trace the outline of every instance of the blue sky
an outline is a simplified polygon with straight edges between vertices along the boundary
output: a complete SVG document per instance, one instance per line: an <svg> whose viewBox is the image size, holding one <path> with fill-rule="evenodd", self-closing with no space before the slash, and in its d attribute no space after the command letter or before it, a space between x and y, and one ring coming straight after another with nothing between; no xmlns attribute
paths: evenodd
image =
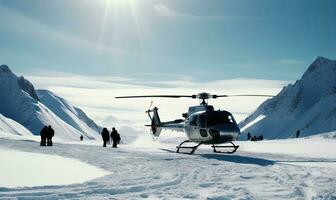
<svg viewBox="0 0 336 200"><path fill-rule="evenodd" d="M334 59L336 54L336 1L328 0L224 0L101 0L0 0L0 63L6 64L19 73L32 74L44 71L51 72L62 72L93 76L103 75L158 79L172 79L178 77L191 77L196 80L214 80L244 77L251 78L291 80L298 79L313 60L319 55Z"/></svg>

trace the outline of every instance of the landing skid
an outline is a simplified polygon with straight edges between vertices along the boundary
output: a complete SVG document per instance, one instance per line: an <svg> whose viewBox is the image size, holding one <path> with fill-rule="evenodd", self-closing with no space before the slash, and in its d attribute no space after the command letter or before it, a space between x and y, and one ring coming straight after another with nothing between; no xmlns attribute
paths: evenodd
<svg viewBox="0 0 336 200"><path fill-rule="evenodd" d="M229 142L233 145L231 146L228 145L224 146L217 146L213 145L211 146L213 149L214 153L224 153L231 154L235 152L236 152L239 147L239 145L235 145L233 142ZM234 150L230 151L219 151L215 148L231 148Z"/></svg>
<svg viewBox="0 0 336 200"><path fill-rule="evenodd" d="M198 145L194 146L183 146L181 145L188 142L192 142L190 140L186 140L184 141L180 144L180 145L176 147L177 149L176 153L189 154L193 154L198 147L203 143L201 141ZM189 152L180 152L180 149L191 149L191 151Z"/></svg>
<svg viewBox="0 0 336 200"><path fill-rule="evenodd" d="M239 147L239 145L236 145L232 142L228 142L232 145L220 146L212 145L213 151L215 153L223 153L232 154L237 151L237 150ZM193 154L198 147L202 144L204 143L202 142L201 142L195 146L182 146L184 143L193 142L189 140L185 140L178 146L176 146L177 150L176 153L189 154ZM229 148L234 149L231 151L219 151L216 149L220 149L221 148ZM180 149L191 149L191 151L189 152L180 152Z"/></svg>

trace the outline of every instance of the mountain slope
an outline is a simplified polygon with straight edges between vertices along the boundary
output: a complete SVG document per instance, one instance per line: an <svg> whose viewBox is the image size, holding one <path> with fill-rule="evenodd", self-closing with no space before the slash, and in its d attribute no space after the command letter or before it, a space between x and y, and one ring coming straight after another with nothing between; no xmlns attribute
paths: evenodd
<svg viewBox="0 0 336 200"><path fill-rule="evenodd" d="M264 138L272 139L279 138L292 138L297 129L301 131L301 136L307 136L330 131L336 130L336 61L321 57L318 57L309 67L300 80L283 88L281 92L275 97L266 101L258 107L256 111L239 124L243 133L251 132L252 135L264 134Z"/></svg>
<svg viewBox="0 0 336 200"><path fill-rule="evenodd" d="M0 65L0 113L7 118L13 119L25 127L35 135L39 135L41 128L45 125L51 125L55 130L55 137L60 139L69 140L78 140L79 136L82 135L86 138L92 139L95 138L99 138L99 134L93 134L90 132L82 132L68 124L59 117L49 108L39 101L40 100L32 84L23 77L18 77L5 65Z"/></svg>
<svg viewBox="0 0 336 200"><path fill-rule="evenodd" d="M20 124L11 119L7 118L0 114L0 135L3 134L10 134L20 136L32 136L32 133L27 129Z"/></svg>
<svg viewBox="0 0 336 200"><path fill-rule="evenodd" d="M92 139L96 137L96 135L100 133L100 127L84 113L81 109L74 107L66 100L47 90L36 90L38 98L39 98L41 102L57 115L60 118L68 124L70 125L79 131L83 133L85 133Z"/></svg>

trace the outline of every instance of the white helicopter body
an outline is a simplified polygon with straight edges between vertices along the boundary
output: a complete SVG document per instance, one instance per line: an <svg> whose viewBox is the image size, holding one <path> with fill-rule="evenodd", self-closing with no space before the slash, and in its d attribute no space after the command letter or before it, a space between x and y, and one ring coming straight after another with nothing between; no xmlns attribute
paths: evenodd
<svg viewBox="0 0 336 200"><path fill-rule="evenodd" d="M207 93L199 93L201 94L188 96L180 95L160 95L116 97L117 98L147 98L151 97L170 98L177 98L184 97L197 98L202 100L201 104L197 106L190 106L187 113L183 113L182 115L185 119L178 119L173 121L161 122L157 107L155 107L146 111L151 121L151 124L145 126L149 126L154 137L158 137L163 129L173 130L186 133L188 140L182 142L177 148L177 153L181 153L179 149L192 149L188 154L192 154L201 144L206 144L211 145L215 153L233 153L239 148L233 142L240 136L240 130L233 116L230 112L222 110L215 110L213 106L208 104L206 101L210 98L238 96L257 96L270 97L270 95L211 95ZM234 150L226 152L217 151L216 148L231 148ZM182 146L183 144L188 142L199 143L195 146ZM217 146L220 144L224 144L229 142L230 146Z"/></svg>

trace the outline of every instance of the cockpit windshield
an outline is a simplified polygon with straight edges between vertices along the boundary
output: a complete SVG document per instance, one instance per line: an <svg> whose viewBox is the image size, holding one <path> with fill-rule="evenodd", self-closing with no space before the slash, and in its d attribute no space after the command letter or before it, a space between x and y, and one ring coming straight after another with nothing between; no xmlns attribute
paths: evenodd
<svg viewBox="0 0 336 200"><path fill-rule="evenodd" d="M229 114L224 112L215 112L211 113L208 113L207 116L207 126L214 126L222 124L234 124L235 122L232 116L232 115Z"/></svg>

